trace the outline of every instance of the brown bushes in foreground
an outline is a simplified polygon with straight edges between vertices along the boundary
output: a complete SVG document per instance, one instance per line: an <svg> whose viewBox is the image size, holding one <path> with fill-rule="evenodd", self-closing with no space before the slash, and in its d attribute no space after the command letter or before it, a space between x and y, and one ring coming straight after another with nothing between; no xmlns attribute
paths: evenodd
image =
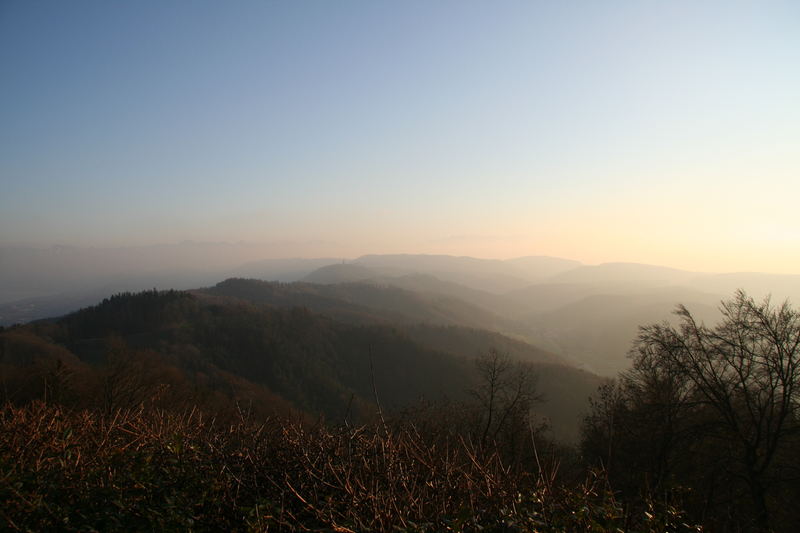
<svg viewBox="0 0 800 533"><path fill-rule="evenodd" d="M22 531L60 530L69 531L309 531L615 531L619 530L672 531L687 528L678 512L669 507L638 513L625 512L597 475L572 488L557 487L551 475L515 471L489 450L477 450L459 437L428 439L412 426L310 427L284 420L250 423L244 415L237 423L222 425L194 411L177 416L163 411L121 410L109 416L85 411L69 411L37 402L25 407L0 407L0 524L7 529Z"/></svg>

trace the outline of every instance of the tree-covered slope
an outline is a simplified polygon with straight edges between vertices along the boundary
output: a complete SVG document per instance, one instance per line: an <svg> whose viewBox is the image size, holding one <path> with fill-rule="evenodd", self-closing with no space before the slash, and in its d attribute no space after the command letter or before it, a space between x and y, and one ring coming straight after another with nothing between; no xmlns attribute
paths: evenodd
<svg viewBox="0 0 800 533"><path fill-rule="evenodd" d="M492 332L453 326L342 322L302 307L274 307L248 303L232 296L222 297L174 291L164 292L149 291L137 294L121 294L58 320L12 328L0 333L3 343L2 361L16 381L9 398L35 396L59 363L70 366L63 376L62 394L112 407L134 403L157 391L174 402L188 404L199 399L224 407L246 398L264 412L294 410L311 415L322 415L332 420L373 416L376 396L385 409L405 409L420 400L463 399L480 379L472 359L493 347L532 365L533 372L549 374L540 386L548 401L537 407L543 416L550 418L557 436L573 440L585 401L600 379L562 364L551 354ZM567 391L552 386L558 382L574 384ZM116 393L108 388L132 389L136 392ZM27 343L13 340L22 335Z"/></svg>

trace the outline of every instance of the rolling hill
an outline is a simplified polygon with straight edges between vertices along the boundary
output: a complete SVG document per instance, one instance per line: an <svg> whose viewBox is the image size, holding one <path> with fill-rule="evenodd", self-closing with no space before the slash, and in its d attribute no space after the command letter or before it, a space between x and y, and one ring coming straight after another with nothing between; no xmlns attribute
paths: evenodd
<svg viewBox="0 0 800 533"><path fill-rule="evenodd" d="M153 387L144 391L162 390L171 404L204 399L219 407L243 398L265 413L290 409L339 421L348 411L352 417L371 416L375 389L385 409L403 409L422 399L463 399L479 378L472 359L492 346L531 366L540 379L538 387L547 399L537 410L552 421L554 435L569 441L577 436L578 423L589 396L602 381L595 375L567 366L553 354L495 333L453 326L347 323L295 306L280 307L247 302L234 296L209 296L202 293L149 291L137 294L122 294L57 320L40 322L1 331L2 365L8 399L29 394L56 369L66 377L61 388L63 397L106 398L108 370L120 364Z"/></svg>

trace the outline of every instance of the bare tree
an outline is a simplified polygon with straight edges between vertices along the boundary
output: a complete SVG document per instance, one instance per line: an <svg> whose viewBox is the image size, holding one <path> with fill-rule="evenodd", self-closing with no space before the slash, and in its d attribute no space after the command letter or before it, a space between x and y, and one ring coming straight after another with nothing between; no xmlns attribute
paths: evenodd
<svg viewBox="0 0 800 533"><path fill-rule="evenodd" d="M542 399L535 391L535 378L529 367L520 362L513 362L509 355L493 348L476 360L476 365L480 380L478 386L469 392L480 407L480 447L485 447L489 442L496 441L499 435L513 422L523 421L527 423L530 410L533 404Z"/></svg>
<svg viewBox="0 0 800 533"><path fill-rule="evenodd" d="M714 328L699 324L685 307L680 306L676 312L682 321L677 328L667 324L653 325L642 328L633 350L634 362L639 373L645 370L671 376L670 382L675 387L670 396L672 402L703 409L712 415L702 426L703 436L722 442L718 453L730 453L730 472L746 484L754 510L757 528L767 531L770 527L770 513L767 496L771 479L771 470L777 454L797 430L798 384L800 377L800 316L786 303L774 308L768 298L759 304L739 290L733 299L722 303L723 321ZM635 380L642 385L646 371Z"/></svg>

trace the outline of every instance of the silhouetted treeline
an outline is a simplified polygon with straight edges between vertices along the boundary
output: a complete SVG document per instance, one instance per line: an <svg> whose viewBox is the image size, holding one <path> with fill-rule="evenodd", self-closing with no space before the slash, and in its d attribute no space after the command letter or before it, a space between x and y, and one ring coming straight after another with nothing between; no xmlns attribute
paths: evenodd
<svg viewBox="0 0 800 533"><path fill-rule="evenodd" d="M800 523L800 426L798 403L800 399L800 315L787 304L773 306L767 301L758 304L741 292L722 306L723 320L714 327L698 323L685 307L678 308L681 325L656 324L642 328L632 350L633 368L619 376L615 384L602 387L585 422L581 451L590 464L604 468L613 487L632 503L642 494L668 494L680 499L692 516L713 531L796 531Z"/></svg>

